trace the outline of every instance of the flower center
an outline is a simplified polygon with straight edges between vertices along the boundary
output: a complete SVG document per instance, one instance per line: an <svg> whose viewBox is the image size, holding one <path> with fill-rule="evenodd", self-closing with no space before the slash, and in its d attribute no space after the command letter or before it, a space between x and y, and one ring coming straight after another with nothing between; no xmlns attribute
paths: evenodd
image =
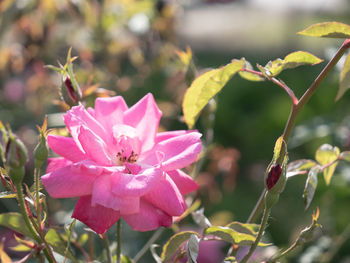
<svg viewBox="0 0 350 263"><path fill-rule="evenodd" d="M115 155L117 165L124 165L124 163L135 163L139 156L140 152L141 144L139 140L136 135L136 131L133 127L125 125L120 124L113 127L113 142L116 154Z"/></svg>

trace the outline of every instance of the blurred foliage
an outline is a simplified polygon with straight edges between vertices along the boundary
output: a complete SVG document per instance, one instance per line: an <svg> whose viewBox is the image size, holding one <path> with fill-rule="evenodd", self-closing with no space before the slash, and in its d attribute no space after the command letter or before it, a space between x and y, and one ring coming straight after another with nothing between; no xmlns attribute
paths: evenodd
<svg viewBox="0 0 350 263"><path fill-rule="evenodd" d="M174 1L126 0L57 1L53 0L2 0L0 4L0 120L10 124L29 149L29 154L34 149L38 135L34 125L41 123L46 113L62 112L68 108L60 99L59 91L62 84L60 75L48 69L44 65L58 65L57 59L63 64L68 50L72 46L72 56L79 56L75 63L75 76L82 89L82 97L90 106L98 96L123 95L130 106L148 92L153 92L164 115L160 129L186 129L181 117L181 106L188 79L193 78L195 64L199 72L206 68L225 64L233 58L244 57L263 65L270 59L263 54L234 54L192 53L190 61L178 46L174 28L176 16L181 9ZM290 100L281 90L267 82L249 82L235 76L216 98L217 106L214 124L214 144L210 146L202 170L197 179L200 185L199 196L209 219L219 225L225 225L233 220L245 222L263 187L263 175L272 155L274 142L281 134L290 109ZM320 222L323 226L322 232L317 234L313 243L302 251L300 259L311 254L312 247L326 250L331 245L320 238L321 234L329 238L337 238L347 226L349 219L348 206L350 199L350 186L349 167L339 164L329 188L324 180L320 180L310 209L304 213L303 193L306 177L301 175L289 180L277 206L273 211L268 230L268 241L280 246L288 246L300 231L300 226L307 225L312 211L317 205L320 210ZM303 158L313 158L315 152L322 143L337 145L343 151L350 149L349 93L338 102L334 103L339 72L333 72L325 81L322 86L302 112L290 143L289 153L291 161ZM281 73L280 76L300 97L325 64L309 68L302 67ZM68 200L57 200L47 199L52 223L69 223L73 203ZM124 225L123 253L134 256L151 234L140 235ZM88 246L86 234L81 234L84 226L77 222L75 230L81 235L73 238L75 247ZM5 244L1 240L0 251L14 245L13 233L2 228L1 237L7 237ZM350 245L347 241L331 262L340 262L348 256ZM1 203L1 211L13 210L17 203L10 199ZM49 123L52 127L61 126L52 113ZM167 230L158 243L165 243L171 231ZM25 180L27 184L32 185L32 175L28 174ZM198 129L204 132L205 123L199 121ZM96 251L102 250L102 245L97 243ZM10 250L11 255L24 255ZM297 262L297 257L292 257L289 262ZM275 54L283 58L287 54ZM57 129L56 133L65 132Z"/></svg>

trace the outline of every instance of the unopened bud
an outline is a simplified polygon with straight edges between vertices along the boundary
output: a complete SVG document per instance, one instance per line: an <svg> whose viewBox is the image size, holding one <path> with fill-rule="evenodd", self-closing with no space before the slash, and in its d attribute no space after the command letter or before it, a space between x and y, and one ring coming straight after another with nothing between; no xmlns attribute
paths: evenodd
<svg viewBox="0 0 350 263"><path fill-rule="evenodd" d="M280 164L275 164L273 165L272 165L268 173L266 180L266 186L268 191L271 192L279 194L283 191L284 188L286 183L286 173L285 168L282 168Z"/></svg>
<svg viewBox="0 0 350 263"><path fill-rule="evenodd" d="M40 140L35 149L34 150L34 160L35 168L39 169L44 163L46 160L48 156L48 148L47 141L44 135L40 135Z"/></svg>
<svg viewBox="0 0 350 263"><path fill-rule="evenodd" d="M14 135L10 135L10 137L7 143L6 148L5 156L6 160L6 164L11 168L17 168L24 167L25 164L27 160L27 150L25 146L21 140Z"/></svg>
<svg viewBox="0 0 350 263"><path fill-rule="evenodd" d="M77 103L81 100L82 95L81 94L80 88L76 85L77 88L75 89L71 80L69 77L70 76L66 76L63 82L64 82L61 88L61 92L62 98L69 106L73 106L78 104Z"/></svg>

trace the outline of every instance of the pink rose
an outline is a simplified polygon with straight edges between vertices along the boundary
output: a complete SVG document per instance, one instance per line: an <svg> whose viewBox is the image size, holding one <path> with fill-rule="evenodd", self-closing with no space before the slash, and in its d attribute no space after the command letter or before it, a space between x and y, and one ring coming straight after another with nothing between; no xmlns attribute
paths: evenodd
<svg viewBox="0 0 350 263"><path fill-rule="evenodd" d="M197 189L197 183L180 169L194 162L201 149L200 133L196 131L174 131L157 133L161 113L150 93L129 109L122 97L98 98L95 103L95 109L90 108L86 109L81 105L74 107L64 115L64 121L72 137L65 137L53 135L48 135L48 143L51 149L62 157L48 159L47 173L42 178L42 182L50 196L57 198L79 197L72 216L81 221L98 233L103 233L122 217L136 231L148 231L156 229L161 226L169 227L172 223L173 216L180 216L187 208L182 196Z"/></svg>

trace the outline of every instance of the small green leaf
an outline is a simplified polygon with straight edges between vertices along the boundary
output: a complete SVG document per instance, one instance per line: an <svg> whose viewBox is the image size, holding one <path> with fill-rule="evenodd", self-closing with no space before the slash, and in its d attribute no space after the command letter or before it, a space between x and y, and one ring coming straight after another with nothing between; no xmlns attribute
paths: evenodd
<svg viewBox="0 0 350 263"><path fill-rule="evenodd" d="M186 254L187 252L188 263L197 263L197 259L199 250L199 237L196 235L192 234L190 237L186 246Z"/></svg>
<svg viewBox="0 0 350 263"><path fill-rule="evenodd" d="M244 64L243 60L233 60L231 63L225 66L218 69L211 70L207 72L195 79L191 85L187 90L184 97L183 105L183 109L185 121L189 128L192 128L201 111L209 101L212 98L218 93L235 74L241 70Z"/></svg>
<svg viewBox="0 0 350 263"><path fill-rule="evenodd" d="M19 213L14 212L10 212L8 213L4 213L0 214L0 225L11 229L25 236L33 238L30 231L28 230L23 218L23 216Z"/></svg>
<svg viewBox="0 0 350 263"><path fill-rule="evenodd" d="M314 196L317 186L318 182L318 178L317 176L319 171L319 167L317 166L310 169L312 170L309 171L305 186L303 194L303 197L305 205L305 210L308 208Z"/></svg>
<svg viewBox="0 0 350 263"><path fill-rule="evenodd" d="M320 146L316 152L315 157L316 160L319 164L324 165L328 164L338 159L340 152L339 148L338 147L334 147L328 144L322 144L324 145ZM337 162L327 168L323 171L325 181L327 185L329 185L334 172L336 168L338 162Z"/></svg>
<svg viewBox="0 0 350 263"><path fill-rule="evenodd" d="M340 154L340 159L342 160L346 160L344 161L350 162L350 151L345 151Z"/></svg>
<svg viewBox="0 0 350 263"><path fill-rule="evenodd" d="M14 192L8 191L3 191L5 192L1 192L0 195L0 199L7 198L16 198L16 194L12 193Z"/></svg>
<svg viewBox="0 0 350 263"><path fill-rule="evenodd" d="M335 99L336 101L339 100L350 87L350 52L349 52L346 58L343 68L341 72L339 85L339 89Z"/></svg>
<svg viewBox="0 0 350 263"><path fill-rule="evenodd" d="M268 72L268 75L273 76L277 76L283 69L284 61L281 59L279 58L273 61L269 61L266 65L265 67Z"/></svg>
<svg viewBox="0 0 350 263"><path fill-rule="evenodd" d="M238 222L234 221L236 222L232 222L227 225L226 226L238 232L253 235L257 235L259 229L259 225L257 224L251 224Z"/></svg>
<svg viewBox="0 0 350 263"><path fill-rule="evenodd" d="M163 248L161 256L162 261L166 262L168 260L172 257L180 246L192 236L190 235L195 235L199 237L199 234L195 232L191 231L183 231L185 232L181 232L174 235L169 239L163 247Z"/></svg>
<svg viewBox="0 0 350 263"><path fill-rule="evenodd" d="M122 263L133 263L133 262L128 256L124 255L122 255L121 258Z"/></svg>
<svg viewBox="0 0 350 263"><path fill-rule="evenodd" d="M230 257L225 258L223 263L237 263L236 258L234 256L230 256Z"/></svg>
<svg viewBox="0 0 350 263"><path fill-rule="evenodd" d="M57 231L51 228L46 234L45 237L45 239L50 246L54 249L54 251L60 254L65 256L74 262L78 262L74 258L70 251L69 250L66 254L66 241L62 238L60 234L56 232Z"/></svg>
<svg viewBox="0 0 350 263"><path fill-rule="evenodd" d="M291 53L284 58L284 62L283 69L288 69L297 67L303 65L313 65L321 63L323 60L319 58L308 52L302 51L298 51Z"/></svg>
<svg viewBox="0 0 350 263"><path fill-rule="evenodd" d="M217 237L219 237L223 240L230 243L240 245L250 245L255 241L255 237L252 235L238 232L228 227L214 226L208 228L204 230L204 235L213 235ZM259 246L266 246L269 244L261 243L260 241Z"/></svg>
<svg viewBox="0 0 350 263"><path fill-rule="evenodd" d="M255 81L255 82L259 81L263 81L266 79L256 74L250 72L244 71L240 71L239 74L241 77L247 80L251 81ZM243 58L242 59L244 62L244 68L246 69L253 70L253 68L251 64Z"/></svg>
<svg viewBox="0 0 350 263"><path fill-rule="evenodd" d="M315 161L307 159L301 159L292 162L288 164L287 169L287 177L291 177L298 174L302 171L308 170L315 166L317 164Z"/></svg>
<svg viewBox="0 0 350 263"><path fill-rule="evenodd" d="M322 23L314 24L302 31L298 32L298 34L303 35L315 37L336 38L350 38L350 27L349 25L337 22L324 22Z"/></svg>

